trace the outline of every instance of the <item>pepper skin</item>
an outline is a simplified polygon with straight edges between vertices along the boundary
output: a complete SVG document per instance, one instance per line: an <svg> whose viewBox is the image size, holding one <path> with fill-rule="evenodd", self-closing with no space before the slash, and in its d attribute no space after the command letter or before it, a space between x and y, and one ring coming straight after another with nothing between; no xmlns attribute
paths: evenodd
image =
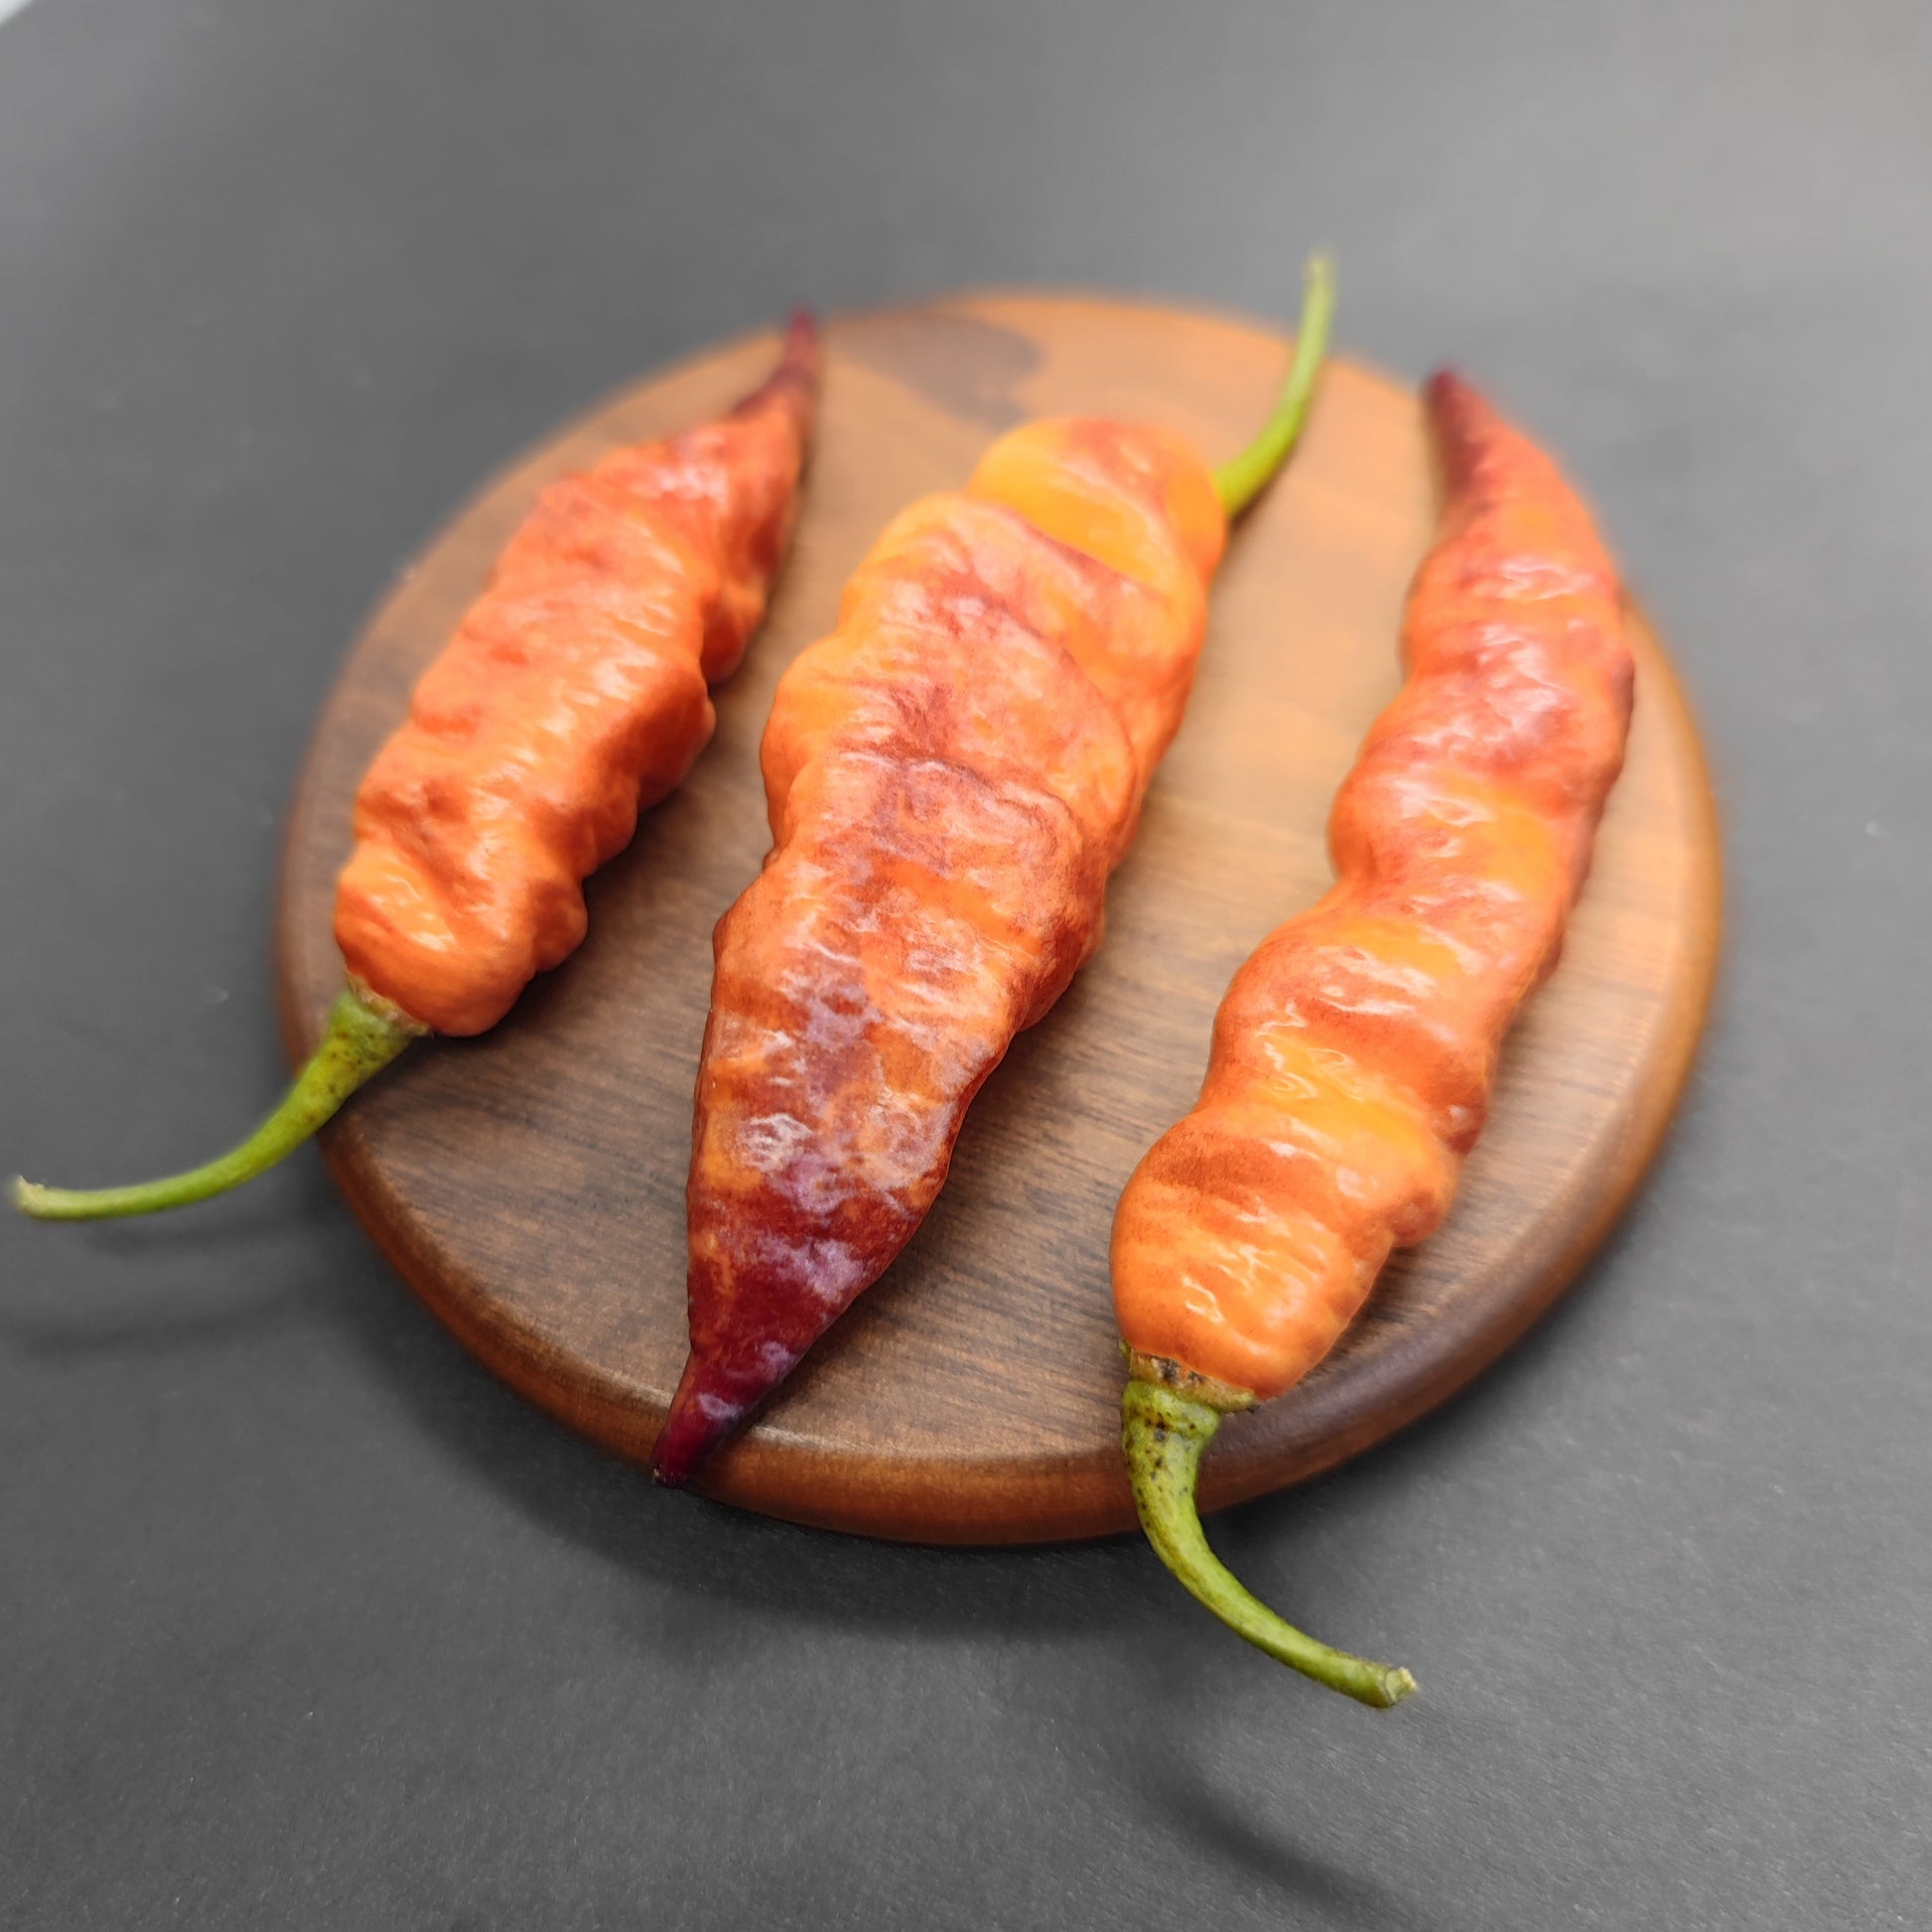
<svg viewBox="0 0 1932 1932"><path fill-rule="evenodd" d="M1245 1594L1208 1554L1192 1503L1194 1462L1225 1412L1283 1393L1324 1357L1359 1310L1392 1249L1422 1241L1441 1224L1487 1112L1503 1036L1524 1001L1555 966L1603 806L1621 767L1634 684L1616 575L1586 510L1551 461L1454 374L1440 373L1424 393L1447 483L1440 533L1410 592L1403 630L1406 687L1375 724L1336 799L1328 834L1338 884L1318 904L1276 930L1238 972L1218 1013L1208 1072L1196 1108L1148 1152L1120 1200L1111 1247L1116 1308L1131 1366L1124 1437L1147 1532L1186 1586L1260 1647L1366 1702L1393 1703L1413 1680L1311 1643Z"/></svg>
<svg viewBox="0 0 1932 1932"><path fill-rule="evenodd" d="M340 879L335 929L349 976L323 1044L282 1105L243 1147L192 1173L138 1186L76 1192L16 1183L17 1204L41 1218L75 1219L153 1211L221 1193L282 1158L422 1032L477 1035L499 1021L534 974L557 965L583 940L587 922L581 881L629 842L639 813L679 784L714 729L709 687L732 673L761 616L787 540L818 390L816 326L795 317L773 374L729 414L653 445L623 448L548 486L496 562L486 589L415 687L409 715L377 756L354 801L354 849Z"/></svg>
<svg viewBox="0 0 1932 1932"><path fill-rule="evenodd" d="M1329 298L1325 267L1317 265L1290 391L1294 425L1265 467L1219 478L1178 439L1152 428L1091 420L1032 423L988 450L964 490L918 500L891 524L845 590L835 632L796 659L778 689L761 751L774 850L715 932L716 980L700 1064L688 1196L691 1354L653 1457L659 1479L680 1484L902 1249L938 1194L966 1109L1019 1031L1041 1019L1100 941L1106 879L1131 840L1150 775L1181 720L1204 630L1207 586L1226 541L1224 489L1243 502L1287 453L1317 364Z"/></svg>

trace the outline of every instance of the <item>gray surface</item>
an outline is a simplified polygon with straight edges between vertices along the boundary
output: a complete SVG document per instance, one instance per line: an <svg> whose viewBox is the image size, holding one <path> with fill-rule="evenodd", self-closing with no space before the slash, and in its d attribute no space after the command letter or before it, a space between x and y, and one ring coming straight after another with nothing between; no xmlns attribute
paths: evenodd
<svg viewBox="0 0 1932 1932"><path fill-rule="evenodd" d="M0 1227L0 1917L8 1927L1108 1927L1199 1917L1218 1928L1858 1927L1927 1923L1932 1367L1925 1081L1932 484L1932 156L1919 7L1411 5L541 5L45 0L0 31L1 1166L71 1180L128 1177L222 1144L279 1081L266 950L278 820L315 708L358 615L434 521L485 471L612 383L802 298L856 306L972 280L1087 282L1283 311L1311 240L1339 249L1345 343L1402 369L1458 356L1563 451L1593 492L1702 701L1725 796L1733 900L1721 1019L1664 1168L1604 1260L1545 1329L1453 1408L1342 1474L1223 1521L1228 1554L1314 1629L1414 1664L1426 1695L1387 1717L1314 1694L1217 1633L1131 1544L1020 1555L898 1551L787 1530L653 1491L501 1392L398 1287L307 1157L236 1201L119 1232Z"/></svg>

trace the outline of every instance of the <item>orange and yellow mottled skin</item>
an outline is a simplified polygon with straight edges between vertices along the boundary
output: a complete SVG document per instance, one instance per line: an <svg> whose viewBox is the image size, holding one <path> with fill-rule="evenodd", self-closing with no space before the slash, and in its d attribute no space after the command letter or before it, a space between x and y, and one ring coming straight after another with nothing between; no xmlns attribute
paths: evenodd
<svg viewBox="0 0 1932 1932"><path fill-rule="evenodd" d="M1017 1033L1041 1018L1100 940L1106 878L1130 842L1149 777L1179 723L1203 636L1206 593L1227 529L1210 472L1186 446L1158 431L1099 421L1027 425L991 447L964 491L918 500L892 522L846 588L835 632L798 657L780 684L761 750L774 847L762 872L718 925L714 995L699 1077L689 1192L691 1359L655 1456L660 1476L680 1481L902 1248L937 1196L966 1108Z"/></svg>
<svg viewBox="0 0 1932 1932"><path fill-rule="evenodd" d="M789 531L816 392L817 353L811 325L800 319L772 377L729 415L654 445L617 449L586 472L549 484L496 563L486 590L416 686L408 718L379 753L355 798L353 853L340 880L335 932L352 978L421 1026L452 1035L475 1035L496 1024L534 973L557 965L581 942L587 925L581 881L630 841L638 813L674 789L711 736L715 720L708 687L732 673L759 621Z"/></svg>
<svg viewBox="0 0 1932 1932"><path fill-rule="evenodd" d="M1585 508L1550 460L1458 378L1440 374L1426 393L1448 484L1440 532L1411 589L1402 638L1408 683L1372 729L1334 806L1328 833L1338 884L1318 904L1276 930L1237 973L1217 1017L1209 1068L1197 1106L1145 1157L1118 1205L1112 1268L1121 1333L1135 1357L1219 1386L1219 1396L1267 1398L1287 1390L1326 1354L1358 1311L1392 1249L1421 1241L1441 1223L1486 1113L1502 1039L1521 1004L1556 964L1569 911L1587 874L1595 824L1621 765L1633 686L1617 579Z"/></svg>

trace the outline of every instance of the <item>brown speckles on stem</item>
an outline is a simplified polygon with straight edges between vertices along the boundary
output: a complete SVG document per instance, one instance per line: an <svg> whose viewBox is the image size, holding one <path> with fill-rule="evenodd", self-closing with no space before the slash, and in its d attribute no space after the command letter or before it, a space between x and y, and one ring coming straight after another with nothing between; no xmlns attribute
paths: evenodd
<svg viewBox="0 0 1932 1932"><path fill-rule="evenodd" d="M1135 1380L1157 1384L1186 1398L1203 1404L1221 1414L1235 1413L1254 1407L1258 1399L1254 1393L1198 1373L1168 1357L1143 1353L1123 1342L1122 1346L1128 1362L1130 1376Z"/></svg>
<svg viewBox="0 0 1932 1932"><path fill-rule="evenodd" d="M1389 1708L1416 1689L1410 1673L1340 1652L1296 1630L1246 1590L1213 1555L1199 1522L1195 1500L1200 1455L1223 1420L1218 1410L1154 1382L1135 1379L1122 1395L1123 1445L1143 1527L1153 1548L1179 1582L1232 1630L1272 1657L1353 1699L1377 1708Z"/></svg>

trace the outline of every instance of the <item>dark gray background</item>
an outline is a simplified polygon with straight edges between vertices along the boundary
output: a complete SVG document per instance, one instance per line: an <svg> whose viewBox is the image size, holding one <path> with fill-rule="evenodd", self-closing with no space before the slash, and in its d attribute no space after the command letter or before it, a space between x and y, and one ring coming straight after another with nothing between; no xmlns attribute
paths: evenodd
<svg viewBox="0 0 1932 1932"><path fill-rule="evenodd" d="M972 281L1089 283L1287 313L1308 244L1339 251L1344 345L1409 372L1456 356L1560 449L1593 493L1704 708L1727 815L1731 930L1717 1027L1663 1167L1611 1249L1543 1330L1449 1410L1337 1476L1222 1520L1228 1555L1302 1622L1417 1668L1425 1696L1386 1717L1314 1693L1213 1629L1137 1546L941 1554L809 1535L665 1494L561 1433L476 1368L390 1276L307 1154L243 1198L124 1230L0 1229L0 1921L11 1927L848 1927L1821 1928L1929 1922L1932 1312L1925 1297L1927 703L1932 697L1932 61L1923 7L1875 4L971 4L42 0L0 30L0 1166L72 1181L131 1177L224 1144L280 1083L267 948L278 822L315 709L358 617L419 540L480 476L613 383L803 299L854 307Z"/></svg>

